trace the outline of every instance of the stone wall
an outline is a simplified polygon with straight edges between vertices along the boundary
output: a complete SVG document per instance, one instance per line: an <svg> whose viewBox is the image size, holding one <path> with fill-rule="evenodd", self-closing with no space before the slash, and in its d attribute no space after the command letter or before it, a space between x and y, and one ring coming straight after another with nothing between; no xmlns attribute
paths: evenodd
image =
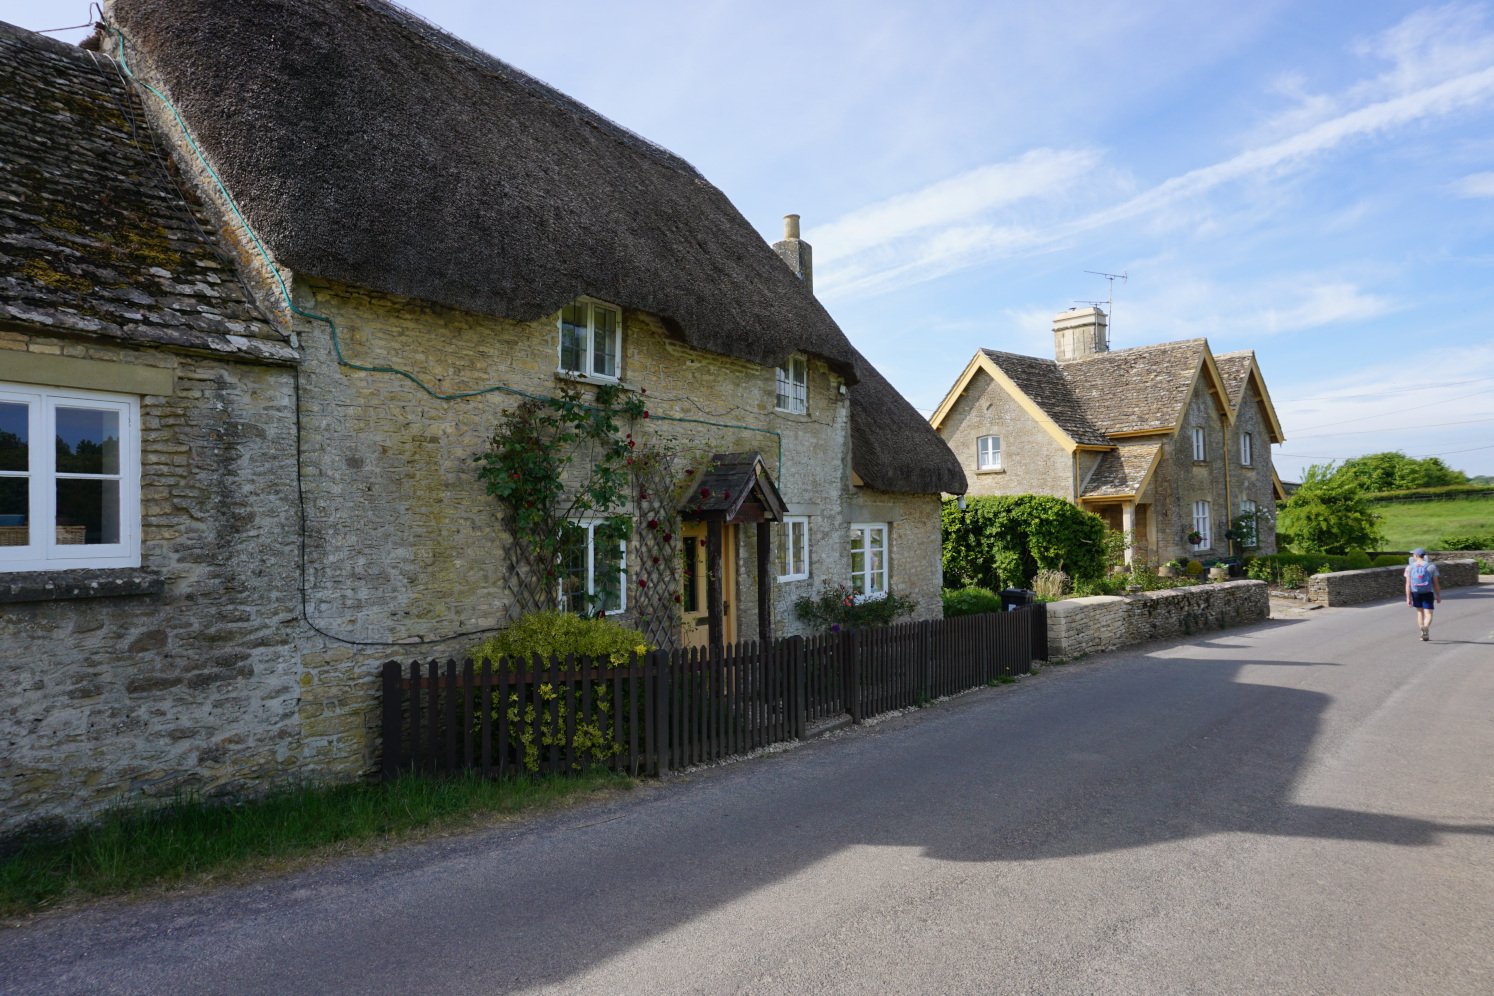
<svg viewBox="0 0 1494 996"><path fill-rule="evenodd" d="M938 429L964 468L968 484L967 497L1021 494L1047 494L1069 499L1073 498L1073 461L1068 451L1029 412L985 371L977 371ZM981 471L977 467L977 439L983 435L1001 435L1001 469Z"/></svg>
<svg viewBox="0 0 1494 996"><path fill-rule="evenodd" d="M137 570L34 571L0 575L0 640L8 683L0 708L0 834L34 818L84 816L107 804L141 796L169 798L175 792L231 793L286 778L360 770L339 760L341 730L320 721L315 675L303 666L299 648L306 635L299 618L293 371L287 368L35 335L8 334L0 347L98 362L128 382L128 372L143 366L172 372L167 393L141 396L141 567Z"/></svg>
<svg viewBox="0 0 1494 996"><path fill-rule="evenodd" d="M1244 580L1119 596L1093 596L1048 603L1048 637L1050 658L1074 658L1142 642L1249 624L1269 618L1269 594L1265 582Z"/></svg>
<svg viewBox="0 0 1494 996"><path fill-rule="evenodd" d="M1311 575L1307 580L1308 601L1329 606L1340 606L1393 598L1404 598L1405 585L1403 565ZM1437 562L1441 586L1445 588L1479 584L1477 566L1474 560L1444 559Z"/></svg>

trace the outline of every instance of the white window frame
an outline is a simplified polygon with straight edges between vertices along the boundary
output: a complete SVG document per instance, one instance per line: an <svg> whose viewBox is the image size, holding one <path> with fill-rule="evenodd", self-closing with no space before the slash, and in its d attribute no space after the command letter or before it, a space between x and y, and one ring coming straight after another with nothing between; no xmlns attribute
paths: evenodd
<svg viewBox="0 0 1494 996"><path fill-rule="evenodd" d="M1207 458L1206 435L1203 426L1192 426L1192 438L1193 460L1197 462L1204 462Z"/></svg>
<svg viewBox="0 0 1494 996"><path fill-rule="evenodd" d="M779 538L780 542L777 581L786 582L808 579L810 575L809 554L809 517L801 515L788 515L783 518Z"/></svg>
<svg viewBox="0 0 1494 996"><path fill-rule="evenodd" d="M0 383L0 402L26 405L28 426L28 468L23 471L0 471L0 478L27 480L29 528L27 545L0 546L0 572L140 567L140 425L138 396L78 390ZM56 429L58 408L80 408L114 412L119 419L118 473L105 474L58 472L56 468ZM57 542L56 481L69 479L115 481L119 490L118 542L106 544L67 544Z"/></svg>
<svg viewBox="0 0 1494 996"><path fill-rule="evenodd" d="M567 525L586 531L584 569L585 593L589 601L597 595L597 571L596 529L606 521L602 519L571 520ZM627 539L619 540L619 565L617 591L618 604L612 608L603 607L603 615L613 615L626 612L628 603L627 570ZM576 607L570 606L564 587L565 564L561 564L562 576L558 584L558 597L562 611L576 612ZM593 611L588 611L588 615L594 615Z"/></svg>
<svg viewBox="0 0 1494 996"><path fill-rule="evenodd" d="M1258 532L1259 522L1259 506L1253 499L1245 498L1241 500L1241 513L1242 521L1248 518L1248 524L1245 528L1249 531L1249 535L1237 537L1241 546L1248 548L1254 548L1258 546L1259 540Z"/></svg>
<svg viewBox="0 0 1494 996"><path fill-rule="evenodd" d="M622 314L620 308L594 299L582 297L577 299L561 311L557 317L557 372L563 375L601 381L616 382L621 379L622 351ZM571 307L585 308L586 321L584 342L580 351L580 369L568 368L565 362L566 310ZM614 324L611 346L612 370L597 370L597 364L606 351L598 349L597 338L596 317L598 310L613 314ZM573 323L575 328L580 329L579 323Z"/></svg>
<svg viewBox="0 0 1494 996"><path fill-rule="evenodd" d="M1002 469L1001 454L1001 436L996 434L977 437L977 470L981 471Z"/></svg>
<svg viewBox="0 0 1494 996"><path fill-rule="evenodd" d="M1240 445L1240 459L1241 465L1246 467L1253 466L1253 438L1251 432L1245 432L1241 434Z"/></svg>
<svg viewBox="0 0 1494 996"><path fill-rule="evenodd" d="M1201 542L1192 545L1194 550L1208 549L1212 546L1211 529L1211 515L1210 502L1206 500L1201 500L1193 502L1193 523L1192 530L1198 532L1201 536Z"/></svg>
<svg viewBox="0 0 1494 996"><path fill-rule="evenodd" d="M851 523L850 530L849 563L851 578L851 587L862 596L876 598L886 594L890 580L890 566L889 524L882 523ZM882 555L880 570L873 568L871 554L879 549ZM859 540L862 556L862 568L858 572L854 565Z"/></svg>
<svg viewBox="0 0 1494 996"><path fill-rule="evenodd" d="M775 411L797 414L807 414L808 402L807 375L808 366L806 358L801 356L790 356L784 365L776 368L775 381Z"/></svg>

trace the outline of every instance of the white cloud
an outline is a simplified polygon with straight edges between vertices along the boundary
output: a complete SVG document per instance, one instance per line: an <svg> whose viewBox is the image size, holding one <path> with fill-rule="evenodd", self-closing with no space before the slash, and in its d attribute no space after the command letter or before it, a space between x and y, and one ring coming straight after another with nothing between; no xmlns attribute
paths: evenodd
<svg viewBox="0 0 1494 996"><path fill-rule="evenodd" d="M1453 185L1454 192L1459 196L1467 198L1494 198L1494 172L1481 172L1468 175L1462 178Z"/></svg>
<svg viewBox="0 0 1494 996"><path fill-rule="evenodd" d="M985 226L972 226L968 223L979 215L1029 199L1049 199L1063 195L1099 164L1099 154L1092 150L1035 149L1012 161L990 164L863 208L805 233L822 262L844 258L888 245L915 233L944 228L929 244L967 243L972 248L980 243L973 236Z"/></svg>

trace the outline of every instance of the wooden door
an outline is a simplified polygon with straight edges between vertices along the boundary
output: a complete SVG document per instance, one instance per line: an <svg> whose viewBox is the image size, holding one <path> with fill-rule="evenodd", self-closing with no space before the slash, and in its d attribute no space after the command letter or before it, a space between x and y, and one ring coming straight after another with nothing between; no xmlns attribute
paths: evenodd
<svg viewBox="0 0 1494 996"><path fill-rule="evenodd" d="M682 646L707 648L709 644L709 628L707 587L706 524L699 522L686 522L682 528ZM724 639L727 644L735 642L735 527L727 524L724 528L722 558L722 591L724 615Z"/></svg>

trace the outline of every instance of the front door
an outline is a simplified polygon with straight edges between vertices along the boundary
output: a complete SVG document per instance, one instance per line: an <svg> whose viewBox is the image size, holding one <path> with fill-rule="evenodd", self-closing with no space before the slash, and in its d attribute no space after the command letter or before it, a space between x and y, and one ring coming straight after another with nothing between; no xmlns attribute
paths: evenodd
<svg viewBox="0 0 1494 996"><path fill-rule="evenodd" d="M682 528L682 647L709 647L709 627L707 591L706 524L701 522L686 522ZM735 526L725 525L723 533L722 569L722 590L724 617L724 641L729 644L735 641Z"/></svg>

